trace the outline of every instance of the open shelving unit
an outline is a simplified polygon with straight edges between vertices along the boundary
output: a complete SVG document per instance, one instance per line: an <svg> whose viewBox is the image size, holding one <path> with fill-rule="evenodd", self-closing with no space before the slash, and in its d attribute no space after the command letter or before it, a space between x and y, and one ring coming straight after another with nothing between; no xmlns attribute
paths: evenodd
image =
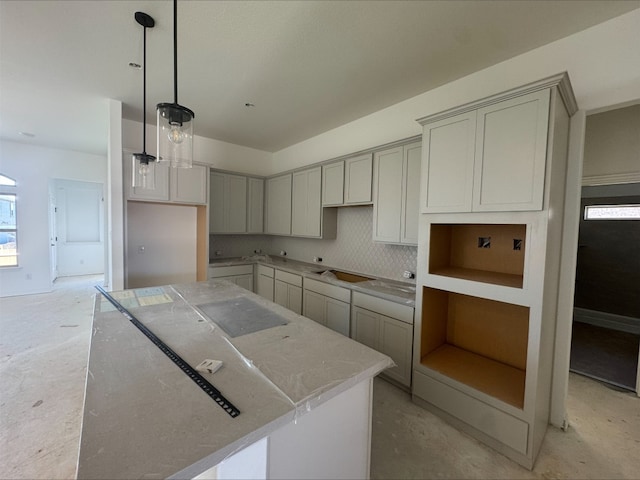
<svg viewBox="0 0 640 480"><path fill-rule="evenodd" d="M526 225L522 224L432 224L430 230L429 273L437 275L517 288L522 288L523 284L524 257L526 245Z"/></svg>
<svg viewBox="0 0 640 480"><path fill-rule="evenodd" d="M529 317L530 308L426 287L422 287L422 321L420 356L422 365L522 410L524 403Z"/></svg>
<svg viewBox="0 0 640 480"><path fill-rule="evenodd" d="M554 348L557 322L560 268L564 237L563 230L570 116L577 110L566 73L419 119L423 127L421 178L421 199L417 267L412 400L524 466L532 468L542 444L550 418L554 365Z"/></svg>

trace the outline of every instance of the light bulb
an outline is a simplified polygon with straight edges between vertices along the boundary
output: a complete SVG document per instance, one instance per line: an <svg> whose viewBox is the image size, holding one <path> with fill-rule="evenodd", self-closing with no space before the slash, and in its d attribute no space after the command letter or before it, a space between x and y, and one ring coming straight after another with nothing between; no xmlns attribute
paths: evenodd
<svg viewBox="0 0 640 480"><path fill-rule="evenodd" d="M171 124L170 130L168 134L169 141L174 144L181 144L184 140L185 136L181 128L181 125L177 124Z"/></svg>

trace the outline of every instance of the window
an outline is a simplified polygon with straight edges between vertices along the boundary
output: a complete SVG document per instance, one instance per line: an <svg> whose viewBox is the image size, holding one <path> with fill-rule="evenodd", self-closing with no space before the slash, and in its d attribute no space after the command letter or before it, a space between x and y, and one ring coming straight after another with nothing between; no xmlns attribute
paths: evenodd
<svg viewBox="0 0 640 480"><path fill-rule="evenodd" d="M640 220L640 205L586 205L584 212L584 220Z"/></svg>
<svg viewBox="0 0 640 480"><path fill-rule="evenodd" d="M16 198L16 194L10 192L15 190L16 182L10 178L0 174L0 267L11 266L18 266L17 233Z"/></svg>

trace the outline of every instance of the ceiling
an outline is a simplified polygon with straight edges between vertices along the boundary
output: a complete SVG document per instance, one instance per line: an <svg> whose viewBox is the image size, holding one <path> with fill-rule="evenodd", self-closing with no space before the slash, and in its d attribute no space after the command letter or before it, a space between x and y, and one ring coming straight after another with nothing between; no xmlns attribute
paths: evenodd
<svg viewBox="0 0 640 480"><path fill-rule="evenodd" d="M327 1L204 1L182 0L178 2L178 37L179 103L195 111L195 134L271 152L281 149L471 73L640 7L640 1ZM143 11L155 18L156 26L147 31L147 122L155 124L155 103L173 101L172 1L163 0L123 1L1 0L0 5L0 138L105 155L107 147L108 115L107 99L122 100L124 118L142 119L142 71L128 66L129 62L142 63L142 27L134 21L134 11ZM17 132L33 133L36 137L26 137Z"/></svg>

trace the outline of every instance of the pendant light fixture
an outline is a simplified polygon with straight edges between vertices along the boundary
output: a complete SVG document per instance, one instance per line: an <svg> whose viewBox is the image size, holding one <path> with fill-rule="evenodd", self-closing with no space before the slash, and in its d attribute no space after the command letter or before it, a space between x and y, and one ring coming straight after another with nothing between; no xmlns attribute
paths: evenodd
<svg viewBox="0 0 640 480"><path fill-rule="evenodd" d="M132 158L133 163L132 174L132 185L135 187L141 187L147 189L155 189L155 173L153 167L148 164L155 162L156 158L152 155L146 153L146 28L153 28L155 23L152 17L143 12L135 12L134 16L137 23L143 27L143 90L142 129L143 133L142 138L142 153L133 153Z"/></svg>
<svg viewBox="0 0 640 480"><path fill-rule="evenodd" d="M158 162L167 162L173 167L192 168L193 146L193 126L194 112L188 108L178 104L177 65L177 0L173 0L174 28L174 103L161 103L157 105L157 148Z"/></svg>

